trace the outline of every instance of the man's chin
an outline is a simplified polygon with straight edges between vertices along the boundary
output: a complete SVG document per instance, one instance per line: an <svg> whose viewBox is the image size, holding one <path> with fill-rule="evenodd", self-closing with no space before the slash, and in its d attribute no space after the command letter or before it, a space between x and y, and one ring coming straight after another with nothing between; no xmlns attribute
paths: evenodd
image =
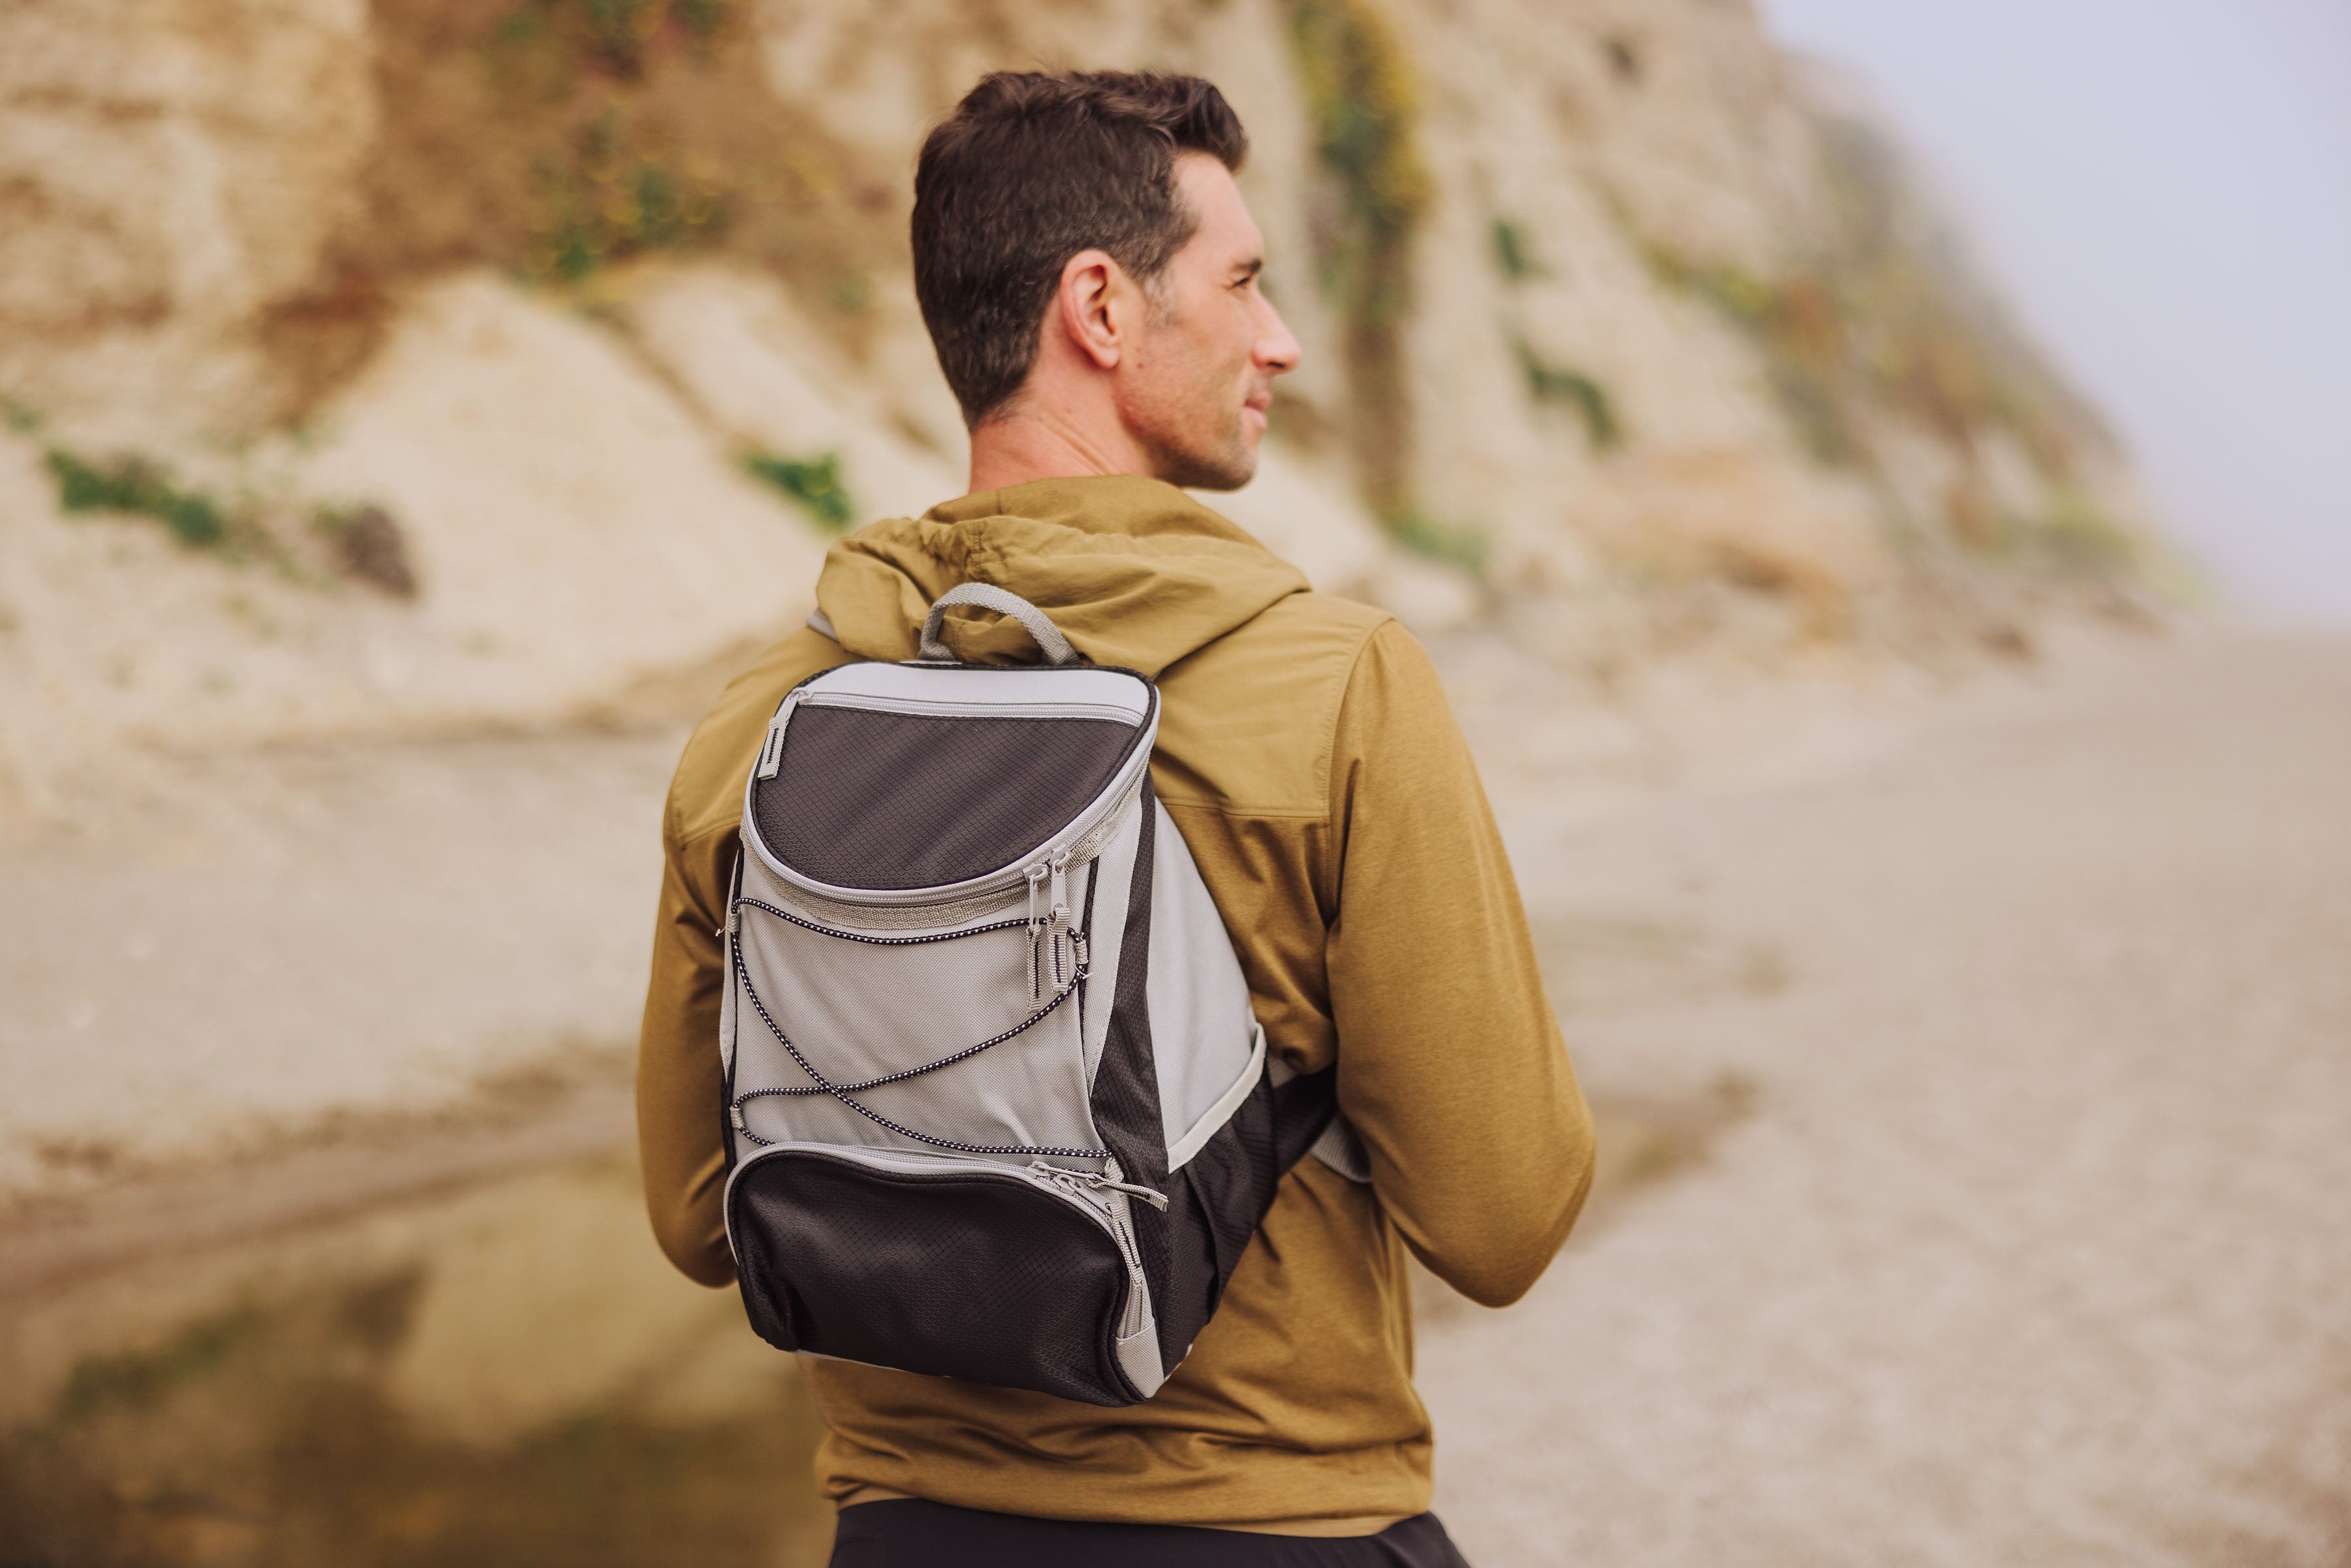
<svg viewBox="0 0 2351 1568"><path fill-rule="evenodd" d="M1255 443L1237 442L1229 451L1214 455L1188 454L1165 455L1156 476L1181 488L1227 493L1244 487L1254 478L1259 466L1259 452Z"/></svg>

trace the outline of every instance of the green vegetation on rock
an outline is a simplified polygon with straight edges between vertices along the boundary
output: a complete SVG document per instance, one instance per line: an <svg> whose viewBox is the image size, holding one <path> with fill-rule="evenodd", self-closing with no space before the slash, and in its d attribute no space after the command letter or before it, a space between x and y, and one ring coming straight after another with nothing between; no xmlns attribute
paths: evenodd
<svg viewBox="0 0 2351 1568"><path fill-rule="evenodd" d="M743 459L745 470L785 494L826 532L845 533L855 522L856 507L842 480L838 453L829 453L803 461L768 453L756 453Z"/></svg>
<svg viewBox="0 0 2351 1568"><path fill-rule="evenodd" d="M204 492L177 488L160 468L139 458L127 458L103 465L93 464L61 447L51 446L45 454L45 463L57 481L59 506L68 512L112 511L149 517L163 524L182 544L193 548L217 548L228 543L230 525L221 507Z"/></svg>
<svg viewBox="0 0 2351 1568"><path fill-rule="evenodd" d="M1513 345L1527 380L1529 394L1536 402L1572 407L1582 418L1593 447L1604 451L1622 444L1623 432L1607 392L1596 380L1581 371L1547 362L1524 339L1517 340Z"/></svg>
<svg viewBox="0 0 2351 1568"><path fill-rule="evenodd" d="M1490 550L1485 536L1473 530L1448 526L1416 511L1405 515L1392 524L1393 535L1398 544L1414 554L1464 570L1475 578L1484 575Z"/></svg>
<svg viewBox="0 0 2351 1568"><path fill-rule="evenodd" d="M1864 456L1848 423L1848 399L1871 392L1865 369L1849 362L1850 328L1844 306L1832 284L1810 275L1769 283L1732 266L1694 262L1652 244L1643 250L1653 274L1669 286L1705 302L1753 339L1763 358L1770 387L1800 441L1816 460L1833 465L1853 465Z"/></svg>
<svg viewBox="0 0 2351 1568"><path fill-rule="evenodd" d="M1513 282L1522 282L1544 276L1545 270L1535 258L1522 230L1511 219L1497 215L1491 223L1491 240L1497 265L1506 278Z"/></svg>
<svg viewBox="0 0 2351 1568"><path fill-rule="evenodd" d="M2090 497L2074 487L2060 487L2038 516L2007 519L2000 541L2008 551L2057 572L2096 578L2126 575L2142 567L2143 549L2137 538L2110 517Z"/></svg>
<svg viewBox="0 0 2351 1568"><path fill-rule="evenodd" d="M1411 419L1401 329L1413 303L1412 247L1432 194L1432 183L1415 135L1419 97L1416 81L1388 22L1370 0L1286 0L1292 58L1310 117L1317 156L1335 199L1315 216L1314 232L1322 287L1341 318L1351 397L1352 446L1373 507L1395 528L1411 514Z"/></svg>
<svg viewBox="0 0 2351 1568"><path fill-rule="evenodd" d="M619 115L608 112L579 136L574 161L542 163L539 185L542 205L535 251L523 262L527 273L576 283L607 262L657 250L680 248L716 236L727 216L726 186L719 179L692 176L670 161L650 156L625 142Z"/></svg>
<svg viewBox="0 0 2351 1568"><path fill-rule="evenodd" d="M1875 417L1887 414L1928 433L1960 456L1964 468L1938 525L1951 540L1968 549L2070 572L2125 572L2134 560L2130 534L2085 500L2080 478L2085 456L2112 444L2101 423L2038 356L1977 278L1959 241L1919 204L1897 152L1873 126L1830 117L1815 128L1831 216L1815 230L1808 256L1775 277L1759 277L1734 265L1689 256L1635 234L1655 277L1713 309L1753 341L1787 424L1817 461L1875 474L1881 470L1867 434ZM2060 501L2031 519L1992 516L1982 450L1992 439L2012 440Z"/></svg>
<svg viewBox="0 0 2351 1568"><path fill-rule="evenodd" d="M862 354L873 325L866 278L904 264L904 176L831 131L813 107L781 99L771 84L751 7L742 0L470 0L459 5L377 5L369 38L377 99L390 106L355 181L358 194L310 291L274 309L266 328L273 352L307 370L284 419L295 420L366 359L394 311L400 286L469 264L502 268L532 284L573 287L639 257L716 252L782 277L805 300L831 303L811 319L852 355Z"/></svg>

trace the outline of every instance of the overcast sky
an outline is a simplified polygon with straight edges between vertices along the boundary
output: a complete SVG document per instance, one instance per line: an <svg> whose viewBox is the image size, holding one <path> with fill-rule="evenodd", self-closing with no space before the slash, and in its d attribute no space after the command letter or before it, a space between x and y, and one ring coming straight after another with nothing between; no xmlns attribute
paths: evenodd
<svg viewBox="0 0 2351 1568"><path fill-rule="evenodd" d="M2235 602L2273 616L2351 624L2351 0L1759 0L1782 42L1857 70L1961 204L1960 216L2023 316L2131 446L2173 531Z"/></svg>

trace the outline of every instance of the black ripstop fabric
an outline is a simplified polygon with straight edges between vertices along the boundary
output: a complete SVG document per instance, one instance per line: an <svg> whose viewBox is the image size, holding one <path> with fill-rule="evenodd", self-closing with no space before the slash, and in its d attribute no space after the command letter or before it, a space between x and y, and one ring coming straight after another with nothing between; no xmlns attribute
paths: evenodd
<svg viewBox="0 0 2351 1568"><path fill-rule="evenodd" d="M1098 1134L1118 1161L1125 1180L1161 1189L1167 1177L1166 1150L1147 998L1152 896L1157 812L1153 787L1146 778L1134 808L1141 817L1111 1014L1089 1101ZM1156 1312L1169 1281L1169 1235L1165 1217L1152 1205L1130 1204L1131 1228ZM1172 1369L1176 1358L1166 1357L1162 1364Z"/></svg>
<svg viewBox="0 0 2351 1568"><path fill-rule="evenodd" d="M1230 1119L1175 1176L1166 1190L1171 1202L1165 1218L1169 1259L1169 1281L1165 1298L1155 1295L1164 1364L1172 1366L1186 1353L1215 1311L1225 1288L1271 1202L1287 1165L1279 1159L1274 1090L1263 1077Z"/></svg>
<svg viewBox="0 0 2351 1568"><path fill-rule="evenodd" d="M803 1351L1109 1406L1132 1405L1134 1396L1115 1365L1114 1334L1128 1281L1116 1240L1064 1200L1013 1175L892 1173L815 1151L793 1150L764 1157L738 1178L730 1200L747 1314L759 1335L783 1351Z"/></svg>
<svg viewBox="0 0 2351 1568"><path fill-rule="evenodd" d="M1148 781L1136 808L1144 812L1110 1024L1091 1097L1096 1128L1130 1179L1164 1190L1170 1201L1165 1213L1140 1203L1130 1207L1138 1252L1151 1291L1163 1367L1176 1368L1213 1312L1226 1285L1275 1196L1280 1178L1307 1151L1336 1114L1335 1069L1290 1080L1277 1089L1264 1077L1231 1119L1171 1180L1168 1172L1147 998L1151 904L1157 814Z"/></svg>
<svg viewBox="0 0 2351 1568"><path fill-rule="evenodd" d="M1338 1070L1335 1064L1316 1073L1296 1076L1272 1090L1274 1103L1275 1157L1285 1173L1311 1149L1339 1113L1336 1089Z"/></svg>
<svg viewBox="0 0 2351 1568"><path fill-rule="evenodd" d="M1144 731L1138 727L1110 719L987 716L962 717L803 706L788 721L777 778L756 781L751 799L755 827L771 853L800 873L834 886L869 890L904 890L943 886L1000 870L1040 847L1104 789Z"/></svg>

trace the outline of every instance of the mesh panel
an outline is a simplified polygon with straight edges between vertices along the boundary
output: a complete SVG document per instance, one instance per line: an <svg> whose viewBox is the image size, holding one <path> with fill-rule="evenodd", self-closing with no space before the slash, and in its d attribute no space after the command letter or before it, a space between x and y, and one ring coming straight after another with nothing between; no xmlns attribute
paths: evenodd
<svg viewBox="0 0 2351 1568"><path fill-rule="evenodd" d="M1172 1365L1184 1354L1213 1312L1226 1286L1272 1201L1286 1165L1278 1158L1275 1102L1269 1080L1263 1078L1231 1118L1177 1175L1167 1218L1170 1276L1167 1297L1158 1317L1164 1364Z"/></svg>
<svg viewBox="0 0 2351 1568"><path fill-rule="evenodd" d="M791 1150L746 1169L731 1197L746 1309L756 1330L777 1346L1114 1406L1134 1402L1114 1369L1113 1337L1126 1288L1126 1270L1113 1239L1067 1203L1021 1178L970 1173L920 1174L883 1171L823 1154Z"/></svg>
<svg viewBox="0 0 2351 1568"><path fill-rule="evenodd" d="M1131 1180L1161 1188L1171 1197L1166 1214L1140 1204L1130 1208L1140 1259L1152 1293L1164 1367L1176 1368L1213 1312L1223 1289L1274 1197L1280 1177L1321 1134L1335 1110L1335 1071L1292 1079L1277 1091L1263 1078L1230 1120L1171 1181L1168 1175L1148 1003L1156 810L1147 783L1140 805L1141 826L1107 1037L1092 1090L1094 1126Z"/></svg>
<svg viewBox="0 0 2351 1568"><path fill-rule="evenodd" d="M1108 1027L1091 1092L1091 1109L1101 1141L1116 1157L1127 1181L1164 1189L1167 1176L1164 1128L1153 1049L1147 994L1156 812L1152 787L1146 780L1138 801L1139 831ZM1169 1285L1170 1235L1167 1218L1151 1205L1130 1206L1131 1226L1155 1312ZM1172 1369L1188 1341L1177 1342L1176 1356L1164 1354L1168 1336L1162 1327L1163 1365Z"/></svg>
<svg viewBox="0 0 2351 1568"><path fill-rule="evenodd" d="M1000 869L1036 849L1069 822L1108 785L1143 730L1113 720L1077 718L951 717L803 706L789 719L777 778L757 783L752 800L756 828L770 851L796 872L835 886L869 890L902 890L947 885Z"/></svg>

